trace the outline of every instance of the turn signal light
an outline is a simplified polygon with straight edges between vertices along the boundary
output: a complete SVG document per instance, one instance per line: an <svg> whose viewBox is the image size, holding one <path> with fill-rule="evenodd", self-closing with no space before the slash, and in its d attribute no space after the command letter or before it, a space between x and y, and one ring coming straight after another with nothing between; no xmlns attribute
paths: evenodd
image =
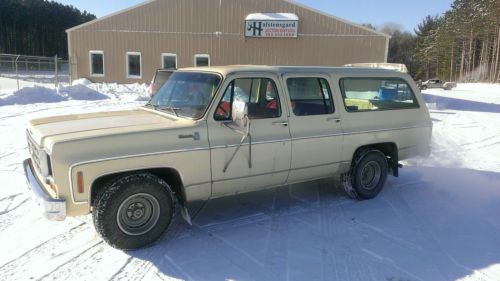
<svg viewBox="0 0 500 281"><path fill-rule="evenodd" d="M54 183L50 183L50 188L55 192L53 193L57 194L57 187Z"/></svg>
<svg viewBox="0 0 500 281"><path fill-rule="evenodd" d="M77 172L77 185L78 193L83 193L84 191L84 190L83 183L84 185L83 178L83 173L81 172Z"/></svg>

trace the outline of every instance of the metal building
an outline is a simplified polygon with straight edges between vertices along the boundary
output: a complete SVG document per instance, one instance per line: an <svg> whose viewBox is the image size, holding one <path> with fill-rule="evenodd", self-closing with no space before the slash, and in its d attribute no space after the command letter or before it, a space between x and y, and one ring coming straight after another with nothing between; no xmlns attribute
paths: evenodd
<svg viewBox="0 0 500 281"><path fill-rule="evenodd" d="M149 82L157 68L176 68L207 65L249 64L268 65L300 65L339 66L350 63L371 62L386 62L390 36L288 0L153 0L67 30L72 79L85 78L95 82L115 82L122 83Z"/></svg>

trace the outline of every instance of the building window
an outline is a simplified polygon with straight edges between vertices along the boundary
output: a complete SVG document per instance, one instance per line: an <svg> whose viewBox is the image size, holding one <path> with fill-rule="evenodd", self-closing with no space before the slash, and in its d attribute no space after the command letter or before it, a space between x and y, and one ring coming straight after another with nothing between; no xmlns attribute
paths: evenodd
<svg viewBox="0 0 500 281"><path fill-rule="evenodd" d="M90 66L90 75L92 76L96 76L100 77L104 76L104 55L103 51L91 51L89 52Z"/></svg>
<svg viewBox="0 0 500 281"><path fill-rule="evenodd" d="M141 53L139 52L127 52L127 77L130 78L141 78L142 74L142 62Z"/></svg>
<svg viewBox="0 0 500 281"><path fill-rule="evenodd" d="M196 54L195 57L195 66L198 67L206 66L210 66L210 56L207 54Z"/></svg>
<svg viewBox="0 0 500 281"><path fill-rule="evenodd" d="M176 69L177 67L177 58L176 54L167 53L163 53L165 54L162 54L162 68L165 69Z"/></svg>
<svg viewBox="0 0 500 281"><path fill-rule="evenodd" d="M318 115L325 114L330 114L334 112L334 110L330 88L327 81L323 78L310 77L298 78L287 78L287 87L292 106L293 112L296 116Z"/></svg>

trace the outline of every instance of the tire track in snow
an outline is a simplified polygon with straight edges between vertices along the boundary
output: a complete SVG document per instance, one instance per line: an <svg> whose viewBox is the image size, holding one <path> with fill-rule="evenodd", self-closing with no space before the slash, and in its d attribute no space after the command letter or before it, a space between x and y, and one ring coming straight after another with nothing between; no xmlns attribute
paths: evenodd
<svg viewBox="0 0 500 281"><path fill-rule="evenodd" d="M339 182L332 183L321 185L318 190L319 194L320 206L319 214L320 220L320 236L323 236L322 255L322 274L323 280L371 280L372 278L361 273L361 270L351 271L350 268L363 268L364 273L368 267L367 264L359 264L358 257L359 246L353 236L349 217L344 208L357 202L346 197L345 192L341 191Z"/></svg>
<svg viewBox="0 0 500 281"><path fill-rule="evenodd" d="M39 264L40 257L46 257L48 253L53 252L54 249L66 249L71 248L71 241L73 237L88 230L89 226L83 223L70 229L66 232L56 236L26 251L4 264L0 268L0 280L7 280L18 279L14 278L17 274L21 274L25 272L29 272L31 267L35 264ZM52 255L50 258L54 258Z"/></svg>
<svg viewBox="0 0 500 281"><path fill-rule="evenodd" d="M274 276L270 276L264 269L262 263L257 261L246 253L241 249L237 247L230 243L222 237L214 233L209 232L198 226L194 225L192 229L194 233L193 237L208 243L218 250L212 251L217 254L214 258L222 259L246 273L251 276L256 280L275 280ZM239 256L236 260L234 257L226 256L224 253L227 252L232 253L236 252L245 254Z"/></svg>
<svg viewBox="0 0 500 281"><path fill-rule="evenodd" d="M0 233L2 232L17 222L20 218L25 216L31 211L27 208L29 208L30 204L26 204L32 201L31 200L28 196L23 201L14 208L7 210L8 206L0 214Z"/></svg>
<svg viewBox="0 0 500 281"><path fill-rule="evenodd" d="M15 210L24 204L29 201L29 198L27 198L25 199L15 206L9 209L9 208L11 204L7 205L6 209L5 210L0 212L0 216L8 213Z"/></svg>
<svg viewBox="0 0 500 281"><path fill-rule="evenodd" d="M320 233L328 237L334 237L339 233L338 224L334 223L333 215L337 216L341 215L339 211L339 206L331 206L331 198L333 189L331 186L321 185L317 188L318 194L318 200L320 205L319 216L319 225ZM329 249L335 249L336 239L325 239L322 244L322 251L321 255L322 265L322 280L339 280L339 273L338 273L340 265L343 261L342 259L337 259L337 255L330 252ZM330 265L332 266L325 266Z"/></svg>
<svg viewBox="0 0 500 281"><path fill-rule="evenodd" d="M268 210L268 219L270 216L270 225L268 231L268 235L266 243L266 253L263 266L267 273L268 272L273 273L275 279L285 280L288 279L289 267L289 253L288 249L289 245L289 235L288 231L290 226L290 218L289 214L291 194L290 193L290 186L276 188L275 190L272 209Z"/></svg>
<svg viewBox="0 0 500 281"><path fill-rule="evenodd" d="M94 272L93 270L96 260L98 260L97 256L103 252L103 242L104 241L100 240L90 244L88 248L84 248L77 252L72 254L73 258L67 258L66 261L59 265L54 269L37 279L39 280L76 280L85 276L95 275L94 276L99 278L99 273ZM75 268L78 268L78 271L75 271ZM85 274L87 273L93 273L91 274Z"/></svg>
<svg viewBox="0 0 500 281"><path fill-rule="evenodd" d="M10 200L10 202L8 203L10 203L17 197L21 195L23 195L23 193L18 193L16 194L10 195L6 197L0 199L0 203L3 203L3 201Z"/></svg>
<svg viewBox="0 0 500 281"><path fill-rule="evenodd" d="M463 269L467 269L456 262L456 261L443 247L433 230L435 228L428 221L419 217L408 204L404 197L396 190L392 190L391 193L393 200L391 200L391 207L398 210L398 214L402 216L409 227L412 231L417 243L422 247L422 250L414 253L423 255L422 256L424 262L426 257L429 261L428 267L433 269L440 273L443 280L453 278L449 276L449 272L444 272L439 269L447 269L451 272L459 272L456 268L452 270L454 266ZM428 257L425 253L433 253L435 257ZM438 202L435 203L442 205L447 203L445 202ZM437 198L441 198L439 196L435 195Z"/></svg>
<svg viewBox="0 0 500 281"><path fill-rule="evenodd" d="M115 272L108 280L128 280L130 281L141 280L149 273L155 269L153 265L157 267L169 266L168 261L165 257L165 251L167 251L169 244L181 233L186 230L184 223L180 217L180 213L176 212L169 227L166 232L153 246L143 249L126 252L130 255L126 262L119 268Z"/></svg>

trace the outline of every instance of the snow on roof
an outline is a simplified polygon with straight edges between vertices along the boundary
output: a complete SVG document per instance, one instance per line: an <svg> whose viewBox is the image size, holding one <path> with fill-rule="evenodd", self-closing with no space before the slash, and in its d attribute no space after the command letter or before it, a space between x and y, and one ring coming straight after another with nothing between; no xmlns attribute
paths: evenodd
<svg viewBox="0 0 500 281"><path fill-rule="evenodd" d="M298 16L292 13L252 13L254 14L249 14L246 18L246 20L264 20L281 21L279 20L288 21L297 21L299 20Z"/></svg>

